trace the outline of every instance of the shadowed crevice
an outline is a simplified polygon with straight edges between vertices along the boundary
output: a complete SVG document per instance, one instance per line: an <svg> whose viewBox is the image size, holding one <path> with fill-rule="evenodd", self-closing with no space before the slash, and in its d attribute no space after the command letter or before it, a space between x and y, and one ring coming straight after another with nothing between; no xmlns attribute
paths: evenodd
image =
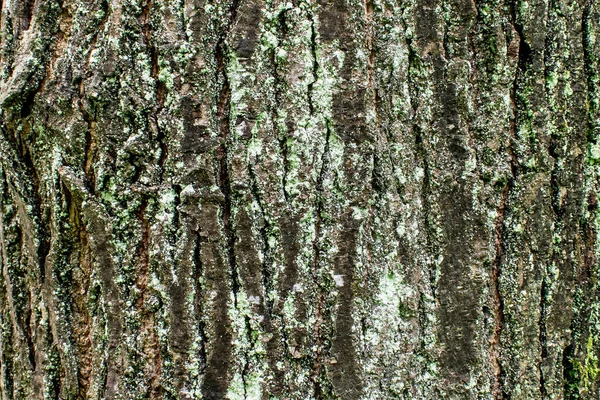
<svg viewBox="0 0 600 400"><path fill-rule="evenodd" d="M225 25L220 29L214 51L214 55L216 63L215 78L215 83L220 86L216 100L216 121L219 135L223 141L217 152L218 171L217 182L223 196L223 201L220 208L220 217L225 240L227 264L231 281L234 307L238 307L238 294L240 287L235 249L236 235L232 213L233 200L232 195L229 159L229 145L231 140L230 123L231 89L227 69L227 65L230 51L226 40L236 20L239 4L239 0L233 0L229 6ZM229 374L231 362L231 353L232 341L231 322L228 315L229 291L222 288L217 293L215 300L215 336L212 351L207 360L207 367L202 388L203 399L214 400L223 398L228 388L230 379ZM214 253L218 250L212 246L213 260L221 260L220 255ZM225 268L217 264L217 268Z"/></svg>

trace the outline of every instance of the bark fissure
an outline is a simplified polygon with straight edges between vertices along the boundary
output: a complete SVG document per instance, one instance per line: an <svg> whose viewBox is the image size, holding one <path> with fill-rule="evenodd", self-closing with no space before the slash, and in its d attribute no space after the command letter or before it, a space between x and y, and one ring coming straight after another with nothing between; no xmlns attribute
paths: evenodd
<svg viewBox="0 0 600 400"><path fill-rule="evenodd" d="M502 366L500 349L501 343L501 336L504 324L504 304L500 288L501 267L505 259L506 249L506 221L508 209L509 193L512 181L504 187L497 214L495 229L495 249L496 253L491 268L491 284L494 324L493 332L491 340L491 356L492 368L494 372L494 384L492 392L494 399L500 400L505 398L503 388L504 371Z"/></svg>
<svg viewBox="0 0 600 400"><path fill-rule="evenodd" d="M77 344L78 357L82 361L77 370L78 377L79 395L83 398L88 394L92 376L92 365L93 355L91 346L93 342L92 329L92 320L90 316L90 312L86 306L86 298L89 292L92 268L91 254L89 244L89 234L85 228L85 224L79 211L79 205L74 204L74 199L70 191L64 185L60 185L65 189L62 191L67 201L68 206L74 210L73 220L79 229L78 233L80 240L78 266L84 278L78 287L74 289L75 306L78 319L79 329L75 331L74 338Z"/></svg>
<svg viewBox="0 0 600 400"><path fill-rule="evenodd" d="M99 13L100 15L95 25L91 25L94 27L93 31L93 35L89 43L89 46L85 63L83 67L83 71L89 70L88 69L93 49L96 49L96 45L100 34L104 31L110 15L110 8L108 0L101 0L99 4ZM83 84L83 78L80 85L80 95L82 95ZM89 75L91 71L87 71Z"/></svg>
<svg viewBox="0 0 600 400"><path fill-rule="evenodd" d="M20 20L21 18L18 34L19 35L28 30L30 26L32 20L35 2L35 0L26 0L19 4L21 9L17 11L20 15Z"/></svg>
<svg viewBox="0 0 600 400"><path fill-rule="evenodd" d="M366 45L368 52L368 63L367 80L369 88L374 100L378 97L377 96L374 80L376 51L374 41L374 32L373 34L374 26L374 7L373 0L365 0L365 29L367 30L366 41ZM376 114L376 120L378 120L377 111L377 107L373 107Z"/></svg>
<svg viewBox="0 0 600 400"><path fill-rule="evenodd" d="M230 134L230 114L231 92L230 82L227 72L227 60L229 56L229 51L226 42L227 36L235 20L239 5L237 0L233 0L228 13L229 20L227 25L220 34L215 49L215 58L217 63L216 76L216 81L221 87L218 101L216 118L222 143L218 151L219 171L218 182L224 197L223 207L221 211L222 222L227 244L227 254L231 275L234 300L234 304L237 308L237 297L240 287L236 263L235 247L236 235L232 220L232 203L231 178L229 172L229 155L228 144L231 139Z"/></svg>
<svg viewBox="0 0 600 400"><path fill-rule="evenodd" d="M600 95L598 92L598 73L597 69L599 56L595 54L593 44L596 39L595 35L592 31L593 0L587 0L584 6L582 16L582 41L584 65L584 69L586 77L587 95L587 100L589 105L588 114L587 139L589 143L597 143L600 126L597 116L599 108L599 101Z"/></svg>
<svg viewBox="0 0 600 400"><path fill-rule="evenodd" d="M85 133L85 144L83 165L83 169L86 179L84 182L91 195L95 195L96 185L94 166L95 158L97 147L96 122L94 117L90 116L88 112L84 108L81 102L79 102L80 111L87 125L87 129Z"/></svg>
<svg viewBox="0 0 600 400"><path fill-rule="evenodd" d="M323 390L321 380L321 375L323 364L322 355L324 344L323 332L322 331L325 296L321 283L322 277L321 273L322 269L321 262L321 245L322 215L324 211L324 184L325 176L329 173L330 139L332 134L331 129L332 121L326 120L325 124L326 128L325 145L321 157L321 168L317 178L316 187L315 221L314 228L315 236L312 245L313 255L312 270L311 272L314 284L320 289L317 292L317 303L315 307L315 318L316 320L313 332L313 336L315 343L315 351L311 377L314 387L314 394L317 399L321 399L323 395Z"/></svg>
<svg viewBox="0 0 600 400"><path fill-rule="evenodd" d="M198 372L199 375L203 375L207 367L207 344L206 324L202 316L205 315L205 307L202 297L202 293L206 290L203 286L201 280L204 274L204 268L202 263L201 250L202 244L208 242L207 238L202 236L200 232L196 230L193 253L193 271L194 293L194 313L197 320L196 327L199 337L198 339L200 348L199 349L200 364Z"/></svg>
<svg viewBox="0 0 600 400"><path fill-rule="evenodd" d="M272 73L274 80L274 93L275 103L272 109L272 122L275 135L278 139L282 160L283 167L282 184L282 190L286 204L289 202L289 194L287 190L287 186L289 170L289 159L288 161L289 147L288 140L290 140L287 123L285 129L285 133L281 134L279 132L281 128L278 126L279 114L278 108L282 101L282 95L285 90L285 82L280 75L279 70L279 64L276 57L276 51L274 48L270 54L272 69ZM288 28L286 18L287 9L283 9L278 16L278 27L281 31L281 37L277 37L278 43L278 47L281 46L288 32Z"/></svg>
<svg viewBox="0 0 600 400"><path fill-rule="evenodd" d="M546 398L547 394L546 385L546 380L542 366L549 354L548 345L548 322L550 303L550 298L553 284L548 267L544 268L541 282L539 307L540 313L538 324L541 362L538 367L539 381L539 390L542 397ZM559 178L561 157L558 151L560 137L556 131L557 127L553 127L549 140L548 153L554 163L550 172L551 206L553 214L553 222L552 232L555 237L560 234L562 221L561 196L561 191ZM544 43L544 80L549 83L552 74L556 72L555 57L555 43L556 39L555 28L557 24L555 11L556 3L552 0L548 3L545 23L550 27ZM555 248L550 258L551 267L554 267L561 257ZM551 89L546 83L545 92L549 104L553 104L553 94ZM550 106L551 110L555 112L555 107Z"/></svg>
<svg viewBox="0 0 600 400"><path fill-rule="evenodd" d="M264 295L263 301L265 306L265 310L269 321L272 316L273 308L273 299L270 298L271 291L273 290L273 270L272 272L273 257L272 250L269 241L269 234L271 233L272 229L269 216L266 211L264 206L264 202L261 197L260 191L255 173L252 166L248 165L248 170L251 182L251 192L258 206L261 219L262 225L259 229L260 234L263 257L261 268L262 272L262 280Z"/></svg>
<svg viewBox="0 0 600 400"><path fill-rule="evenodd" d="M311 23L310 38L310 51L312 59L312 80L307 86L307 96L309 108L309 112L311 116L315 114L314 98L313 100L314 92L314 86L318 79L319 64L318 60L317 47L317 30L316 30L314 17L312 12L308 12L308 17Z"/></svg>

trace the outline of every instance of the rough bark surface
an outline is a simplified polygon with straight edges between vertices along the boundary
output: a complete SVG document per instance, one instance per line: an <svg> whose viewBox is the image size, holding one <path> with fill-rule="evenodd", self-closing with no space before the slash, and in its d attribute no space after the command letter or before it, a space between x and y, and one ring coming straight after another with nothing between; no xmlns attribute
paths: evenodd
<svg viewBox="0 0 600 400"><path fill-rule="evenodd" d="M600 1L581 0L0 0L0 399L599 399L600 345L599 220L600 126Z"/></svg>

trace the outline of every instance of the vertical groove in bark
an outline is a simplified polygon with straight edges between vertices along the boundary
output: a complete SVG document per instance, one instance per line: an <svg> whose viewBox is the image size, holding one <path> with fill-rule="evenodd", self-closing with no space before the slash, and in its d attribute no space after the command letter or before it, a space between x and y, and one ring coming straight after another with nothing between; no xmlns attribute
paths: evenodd
<svg viewBox="0 0 600 400"><path fill-rule="evenodd" d="M206 336L206 325L202 319L205 309L200 295L204 288L202 287L200 279L203 275L203 269L201 255L201 244L206 242L206 238L202 237L199 232L195 232L195 236L193 255L193 263L194 267L193 274L193 281L195 286L194 297L194 315L198 318L197 327L200 345L199 352L201 362L198 373L203 373L207 367Z"/></svg>
<svg viewBox="0 0 600 400"><path fill-rule="evenodd" d="M86 139L84 154L83 170L86 178L87 187L91 194L95 196L95 189L96 183L94 167L95 157L97 149L96 126L96 122L89 116L80 103L80 110L87 124Z"/></svg>
<svg viewBox="0 0 600 400"><path fill-rule="evenodd" d="M229 165L228 142L231 140L230 135L230 114L231 90L229 80L227 73L227 58L229 55L226 42L227 36L230 29L235 20L237 12L238 4L238 0L233 0L227 15L229 19L228 23L219 34L218 40L215 49L215 56L217 64L216 77L216 82L221 84L221 89L217 107L217 113L216 118L219 125L220 136L223 141L218 153L219 163L219 185L224 197L224 202L222 212L223 226L227 240L228 254L228 262L230 266L233 285L234 303L237 307L237 293L239 289L235 256L235 232L231 221L232 215L231 180L229 174Z"/></svg>
<svg viewBox="0 0 600 400"><path fill-rule="evenodd" d="M16 33L17 36L19 36L25 31L29 29L33 15L35 0L25 0L25 1L18 3L17 7L21 8L15 10L17 15L20 15L20 24Z"/></svg>
<svg viewBox="0 0 600 400"><path fill-rule="evenodd" d="M539 340L541 349L540 353L541 361L538 367L539 379L539 388L540 394L544 399L547 395L545 372L543 369L545 359L549 356L548 339L548 322L552 283L549 274L549 268L546 267L543 274L540 291L540 314L538 323L539 329ZM559 229L557 225L561 223L560 196L560 184L558 180L559 168L559 154L557 153L558 141L556 133L552 132L549 140L548 153L553 160L553 165L550 174L551 200L551 205L553 213L553 235L556 236ZM549 1L547 8L546 19L547 23L550 27L544 43L544 78L548 83L550 74L554 73L555 43L556 38L553 30L557 23L554 12L555 5L553 1ZM545 86L545 94L548 101L552 97L547 84ZM556 249L551 256L551 262L556 264Z"/></svg>
<svg viewBox="0 0 600 400"><path fill-rule="evenodd" d="M600 128L600 123L597 118L599 108L598 77L598 60L600 56L594 51L598 49L598 43L596 37L592 38L595 32L593 24L593 17L599 14L598 9L594 9L593 0L586 0L582 15L582 41L585 76L586 74L587 100L589 105L588 114L588 128L587 132L588 142L595 143L598 139L597 135Z"/></svg>
<svg viewBox="0 0 600 400"><path fill-rule="evenodd" d="M72 200L68 202L74 210L73 222L75 227L79 228L78 234L80 238L80 244L78 265L81 270L82 278L75 288L76 310L79 321L77 321L80 328L75 330L74 338L77 344L78 370L79 397L84 398L88 395L90 387L93 368L92 339L92 321L87 306L87 296L89 292L92 269L92 264L88 233L78 208ZM68 191L64 191L67 196Z"/></svg>
<svg viewBox="0 0 600 400"><path fill-rule="evenodd" d="M311 375L311 380L314 386L314 396L321 399L324 395L321 381L322 365L323 364L322 355L324 345L323 340L323 312L325 297L320 282L322 278L321 271L321 249L320 245L322 224L323 203L324 201L323 197L324 193L323 183L325 176L328 172L329 150L329 143L331 135L330 124L327 120L326 125L326 133L324 149L321 158L322 162L321 167L316 184L316 200L315 211L314 239L312 244L313 254L312 269L311 273L313 281L313 285L317 288L317 303L315 307L315 324L313 328L313 335L315 342L315 352Z"/></svg>
<svg viewBox="0 0 600 400"><path fill-rule="evenodd" d="M310 115L314 115L315 109L313 102L313 98L314 84L317 82L318 78L319 65L317 51L317 32L315 26L315 22L313 14L310 10L307 17L310 19L310 52L312 59L312 69L311 67L312 80L307 86L307 95Z"/></svg>
<svg viewBox="0 0 600 400"><path fill-rule="evenodd" d="M494 323L493 334L491 340L491 347L492 367L494 372L492 393L495 399L503 399L504 397L502 386L503 372L501 361L500 347L501 345L500 341L504 322L503 309L503 301L500 289L500 282L501 266L505 258L506 247L505 242L506 238L505 227L508 201L508 197L511 185L509 181L503 190L500 205L497 213L495 238L496 242L496 254L492 264L491 273L491 282L493 298L494 318Z"/></svg>
<svg viewBox="0 0 600 400"><path fill-rule="evenodd" d="M216 119L219 135L223 141L217 152L218 164L218 184L223 195L223 203L220 211L226 246L226 265L228 265L234 304L234 308L238 306L238 295L240 287L235 252L235 232L232 219L232 202L231 183L228 147L231 141L230 132L230 113L231 91L227 68L229 53L226 41L229 32L236 18L238 4L237 0L233 0L228 9L226 16L227 20L217 33L217 41L215 46L216 76L215 83L220 86L217 99L217 108ZM222 360L223 355L221 351L230 352L227 348L231 346L231 335L228 331L231 327L226 309L227 303L226 297L228 293L221 288L219 292L220 301L218 313L219 319L216 331L217 338L213 348L213 354L208 358L207 370L203 386L203 396L208 399L215 399L222 398L227 391L229 370L231 361L228 359Z"/></svg>

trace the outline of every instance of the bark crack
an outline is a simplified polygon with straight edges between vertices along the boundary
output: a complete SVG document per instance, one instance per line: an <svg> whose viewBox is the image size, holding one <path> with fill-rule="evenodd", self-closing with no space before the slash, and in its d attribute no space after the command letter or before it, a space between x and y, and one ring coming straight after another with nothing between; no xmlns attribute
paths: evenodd
<svg viewBox="0 0 600 400"><path fill-rule="evenodd" d="M160 71L158 56L158 50L152 39L152 33L151 12L153 5L152 0L148 0L144 6L140 17L142 25L144 43L148 49L150 58L151 77L155 83L156 107L159 112L164 107L164 96L166 88L164 82L158 79L158 75ZM162 142L159 142L162 150ZM162 153L166 153L164 150L161 154L162 159Z"/></svg>
<svg viewBox="0 0 600 400"><path fill-rule="evenodd" d="M273 288L272 281L272 270L273 257L271 248L268 239L269 233L272 229L271 224L269 223L267 214L265 210L262 198L261 198L256 175L252 167L249 164L248 169L251 182L251 191L254 198L258 205L263 223L259 230L261 238L263 251L262 271L263 279L262 279L264 290L264 302L269 317L272 317L273 301L269 299L269 294Z"/></svg>
<svg viewBox="0 0 600 400"><path fill-rule="evenodd" d="M543 271L543 276L540 291L540 314L538 323L539 329L540 356L542 361L538 367L539 379L539 390L542 397L545 398L547 394L545 379L542 367L543 361L548 357L547 330L547 324L549 303L552 287L552 282L549 276L549 272L546 266ZM554 127L550 134L550 139L548 149L548 153L553 160L553 166L550 175L551 199L551 207L554 215L553 220L553 235L556 235L560 228L563 212L561 209L561 194L559 176L558 176L560 168L559 162L561 157L558 151L558 145L559 136L556 132ZM549 76L555 69L554 57L552 44L556 37L554 30L556 26L555 2L552 0L548 4L545 24L550 27L546 37L544 49L544 74L545 82L549 82ZM550 109L554 111L552 107L553 103L551 100L552 95L550 87L546 83L545 87L547 100L550 105ZM550 260L551 264L555 264L558 256L557 252L553 249Z"/></svg>
<svg viewBox="0 0 600 400"><path fill-rule="evenodd" d="M314 90L314 85L318 80L318 75L319 65L317 51L317 34L315 24L314 16L312 11L308 11L308 17L311 23L310 49L313 62L312 65L312 81L308 84L307 89L307 93L309 109L310 115L313 116L315 111L313 96Z"/></svg>
<svg viewBox="0 0 600 400"><path fill-rule="evenodd" d="M228 11L229 17L227 25L220 33L218 39L215 49L215 57L217 62L216 79L217 84L221 80L221 88L217 108L217 120L222 143L218 150L217 155L219 166L219 186L224 196L224 200L221 215L223 225L227 244L227 254L229 266L231 271L233 295L234 295L234 304L237 308L237 293L239 292L240 286L236 263L235 246L236 235L232 220L232 205L231 178L229 172L229 159L228 142L230 138L230 113L231 91L229 79L227 72L227 58L229 54L226 38L236 18L239 0L233 0Z"/></svg>
<svg viewBox="0 0 600 400"><path fill-rule="evenodd" d="M313 241L313 280L317 288L322 286L321 278L319 274L320 268L321 245L322 215L324 211L325 198L324 197L324 182L326 174L329 172L330 142L330 138L332 133L331 122L328 118L326 121L326 131L325 144L321 160L322 160L321 169L317 179L316 188L315 229L315 237ZM319 292L315 314L316 320L314 330L314 336L316 343L315 357L312 370L311 379L314 385L314 392L317 399L323 398L323 389L321 385L320 377L323 363L321 359L324 343L324 339L322 330L323 318L323 311L325 296L322 289Z"/></svg>
<svg viewBox="0 0 600 400"><path fill-rule="evenodd" d="M204 315L204 303L201 294L204 289L202 286L202 278L204 271L201 255L201 250L202 244L208 241L206 237L201 235L199 231L195 231L196 238L193 253L193 263L194 267L193 274L193 279L195 287L194 296L194 312L198 319L197 326L200 344L199 353L200 360L199 375L201 375L205 372L207 365L207 356L206 347L207 343L206 324L203 320L202 316Z"/></svg>
<svg viewBox="0 0 600 400"><path fill-rule="evenodd" d="M94 34L92 38L89 43L89 49L84 67L84 70L88 68L93 50L96 48L98 37L103 30L106 25L108 21L109 13L109 0L101 0L100 5L100 16L97 21L96 25L92 25ZM80 95L82 92L83 86L80 85ZM83 80L80 82L83 83Z"/></svg>
<svg viewBox="0 0 600 400"><path fill-rule="evenodd" d="M272 111L273 115L272 122L276 137L279 137L279 145L283 160L282 190L286 204L289 200L289 194L286 187L289 170L289 163L288 158L289 149L288 140L289 138L286 126L283 134L279 135L277 131L279 130L278 123L279 115L278 108L283 104L281 92L281 88L283 85L285 90L285 82L281 77L278 70L278 65L275 48L271 50L270 56L273 69L275 103ZM278 16L278 23L281 30L282 37L285 38L288 32L286 17L287 9L283 9ZM281 43L283 38L278 38L278 48Z"/></svg>
<svg viewBox="0 0 600 400"><path fill-rule="evenodd" d="M140 293L136 301L135 306L139 310L142 320L142 334L146 333L148 336L143 338L144 355L148 357L153 369L149 377L150 384L147 390L147 395L149 399L157 399L161 397L162 393L162 387L160 381L161 375L162 363L158 339L152 325L152 315L146 310L146 303L150 271L150 225L146 213L148 207L149 199L145 195L142 200L137 212L137 216L140 223L141 233L141 237L138 246L138 251L139 269L136 280L136 285Z"/></svg>
<svg viewBox="0 0 600 400"><path fill-rule="evenodd" d="M85 109L80 99L79 104L79 109L82 114L83 118L87 125L87 130L85 133L85 144L83 165L83 169L86 180L84 182L90 194L93 196L95 195L95 184L96 180L95 175L94 164L98 145L97 144L96 123L95 116L91 116Z"/></svg>
<svg viewBox="0 0 600 400"><path fill-rule="evenodd" d="M491 281L494 322L494 329L490 344L491 348L492 368L494 375L492 394L495 400L500 400L505 398L503 388L504 371L501 362L501 348L500 341L502 332L504 325L504 302L502 297L500 288L501 266L505 260L506 254L506 246L505 242L506 230L505 222L507 217L509 192L512 185L512 180L504 186L499 207L497 211L497 217L495 227L496 254L491 266Z"/></svg>
<svg viewBox="0 0 600 400"><path fill-rule="evenodd" d="M588 113L588 129L587 136L588 142L596 144L598 138L600 123L596 116L598 112L599 97L597 79L598 56L594 51L595 34L592 27L592 8L593 0L588 0L585 4L582 15L582 43L584 59L584 69L586 77L587 91L587 98L589 106Z"/></svg>

